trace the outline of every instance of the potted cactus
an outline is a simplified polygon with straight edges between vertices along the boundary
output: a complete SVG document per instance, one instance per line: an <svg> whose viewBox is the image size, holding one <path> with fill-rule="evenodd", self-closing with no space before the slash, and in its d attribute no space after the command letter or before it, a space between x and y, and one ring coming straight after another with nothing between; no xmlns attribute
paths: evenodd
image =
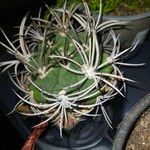
<svg viewBox="0 0 150 150"><path fill-rule="evenodd" d="M134 82L134 81L125 77L120 69L120 65L133 66L142 65L140 64L129 64L122 61L125 56L134 50L138 42L138 40L130 47L123 50L120 49L119 35L115 35L115 27L120 28L126 24L123 22L114 20L102 22L102 7L101 3L98 18L95 19L86 2L78 5L72 5L68 10L66 7L66 3L65 1L63 8L51 8L46 5L47 11L44 12L40 9L38 17L29 17L28 13L22 20L19 30L18 38L14 41L12 43L1 28L1 30L8 44L0 42L0 43L6 50L10 54L14 57L14 59L1 62L0 66L4 67L3 71L7 70L8 68L13 67L14 71L8 74L13 83L19 90L19 92L14 91L19 100L13 110L10 114L16 111L25 116L32 117L38 116L41 120L41 122L33 127L38 130L41 126L47 126L49 122L59 128L60 135L63 139L63 132L65 129L69 130L81 122L81 120L85 119L85 116L92 117L103 115L108 125L112 128L111 122L109 115L105 109L104 104L113 99L118 94L124 97L125 81ZM34 144L31 145L27 142L24 148L29 150ZM83 5L85 11L84 15L78 8ZM21 65L23 69L18 69Z"/></svg>

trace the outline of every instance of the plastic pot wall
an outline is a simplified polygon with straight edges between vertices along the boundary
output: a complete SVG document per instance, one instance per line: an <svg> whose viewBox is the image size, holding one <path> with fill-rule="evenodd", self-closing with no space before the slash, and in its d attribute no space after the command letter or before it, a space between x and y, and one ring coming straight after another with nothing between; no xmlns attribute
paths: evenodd
<svg viewBox="0 0 150 150"><path fill-rule="evenodd" d="M145 12L147 13L136 14L138 15L126 16L114 16L104 15L103 17L104 21L107 20L115 20L122 21L126 22L126 24L124 28L117 29L117 34L120 34L120 38L122 47L125 48L131 46L131 44L139 40L139 44L143 43L147 36L149 32L150 28L150 12Z"/></svg>
<svg viewBox="0 0 150 150"><path fill-rule="evenodd" d="M150 93L147 95L135 104L132 109L128 112L126 116L123 120L119 127L115 137L114 140L113 146L112 150L121 150L125 149L126 143L131 133L134 128L135 125L138 121L138 119L143 113L145 111L149 108L150 108Z"/></svg>

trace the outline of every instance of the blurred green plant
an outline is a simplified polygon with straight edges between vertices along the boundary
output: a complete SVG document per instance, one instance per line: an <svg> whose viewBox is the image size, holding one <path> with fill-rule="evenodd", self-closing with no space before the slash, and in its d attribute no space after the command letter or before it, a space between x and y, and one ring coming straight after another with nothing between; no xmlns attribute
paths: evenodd
<svg viewBox="0 0 150 150"><path fill-rule="evenodd" d="M144 9L140 7L144 7L148 9L148 6L150 11L150 1L148 0L102 0L103 6L103 12L104 14L108 14L114 11L119 7L120 7L121 4L126 5L124 6L130 10L136 10L140 11L140 9ZM99 11L99 0L85 0L88 4L91 10L94 11ZM68 6L71 6L73 3L78 4L82 2L84 0L68 0ZM65 0L57 0L57 6L62 7L64 3Z"/></svg>
<svg viewBox="0 0 150 150"><path fill-rule="evenodd" d="M123 0L102 0L103 6L103 13L107 14L117 8L118 4ZM85 0L88 4L91 10L94 11L99 11L99 0ZM73 4L78 4L82 2L82 0L68 0L68 6L71 6ZM64 1L62 0L57 0L57 6L62 7L64 3Z"/></svg>

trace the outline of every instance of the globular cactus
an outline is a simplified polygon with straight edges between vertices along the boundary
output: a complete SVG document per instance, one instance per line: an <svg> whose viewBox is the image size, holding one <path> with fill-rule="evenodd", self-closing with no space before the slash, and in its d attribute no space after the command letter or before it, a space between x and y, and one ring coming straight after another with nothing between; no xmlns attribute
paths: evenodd
<svg viewBox="0 0 150 150"><path fill-rule="evenodd" d="M122 62L122 58L128 53L135 49L138 42L134 45L124 50L120 50L119 36L115 36L114 28L124 25L125 23L114 20L110 21L102 22L102 11L101 7L97 18L94 17L87 4L88 3L83 2L84 11L81 12L80 6L73 6L67 10L65 2L63 8L53 9L47 6L47 11L42 18L41 8L37 18L30 17L29 22L31 23L27 25L28 13L23 19L20 26L18 39L13 42L9 40L5 33L1 30L9 45L7 45L1 42L0 44L6 48L7 52L14 56L15 60L6 61L0 63L0 66L5 66L4 71L10 67L14 66L14 73L9 75L12 81L23 94L15 92L20 100L13 109L18 111L20 107L26 105L31 108L31 112L19 111L22 114L28 116L39 116L44 120L40 125L50 121L60 127L60 134L62 137L62 128L71 128L81 120L83 116L97 116L102 113L107 122L111 127L111 121L103 105L106 102L114 98L115 95L119 94L124 96L123 92L122 92L125 87L125 81L133 81L124 77L122 72L120 71L119 66L124 65L131 65ZM18 67L20 64L24 66L24 69L20 71ZM118 83L122 83L122 85L118 87ZM100 107L101 111L97 111Z"/></svg>

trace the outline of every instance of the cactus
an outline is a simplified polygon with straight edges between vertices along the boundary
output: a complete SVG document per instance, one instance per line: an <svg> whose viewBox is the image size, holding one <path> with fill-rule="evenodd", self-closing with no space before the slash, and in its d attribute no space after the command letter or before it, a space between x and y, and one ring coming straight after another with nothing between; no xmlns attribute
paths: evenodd
<svg viewBox="0 0 150 150"><path fill-rule="evenodd" d="M46 5L47 10L43 18L41 8L37 18L30 17L28 21L31 23L27 25L27 21L29 14L24 17L20 25L18 38L12 43L1 28L1 30L8 43L8 46L4 43L0 42L1 45L5 48L7 52L14 56L14 60L5 61L0 63L0 67L4 67L3 71L4 71L13 66L14 68L14 72L9 74L10 78L12 81L20 91L20 93L16 92L15 93L19 98L20 100L16 105L11 113L16 110L23 115L30 116L37 116L41 117L43 121L39 125L43 124L49 121L57 125L60 129L60 134L62 137L62 129L65 128L69 129L79 122L85 116L96 116L103 115L110 127L111 127L111 121L103 105L106 102L114 98L115 95L119 94L124 96L125 82L127 81L134 82L134 81L123 76L123 74L119 69L121 65L132 65L122 62L122 59L129 53L134 50L139 41L130 47L124 50L120 49L119 35L115 35L115 31L114 28L122 26L126 23L114 20L110 21L102 22L102 7L101 3L98 18L95 18L89 8L86 1L79 5L75 5L68 9L66 7L66 3L65 1L63 8L53 8L53 9ZM28 112L18 109L25 105L29 106L32 112ZM79 11L80 5L84 5L84 12ZM24 68L21 72L18 68L21 64ZM122 85L118 87L118 83L122 83Z"/></svg>

